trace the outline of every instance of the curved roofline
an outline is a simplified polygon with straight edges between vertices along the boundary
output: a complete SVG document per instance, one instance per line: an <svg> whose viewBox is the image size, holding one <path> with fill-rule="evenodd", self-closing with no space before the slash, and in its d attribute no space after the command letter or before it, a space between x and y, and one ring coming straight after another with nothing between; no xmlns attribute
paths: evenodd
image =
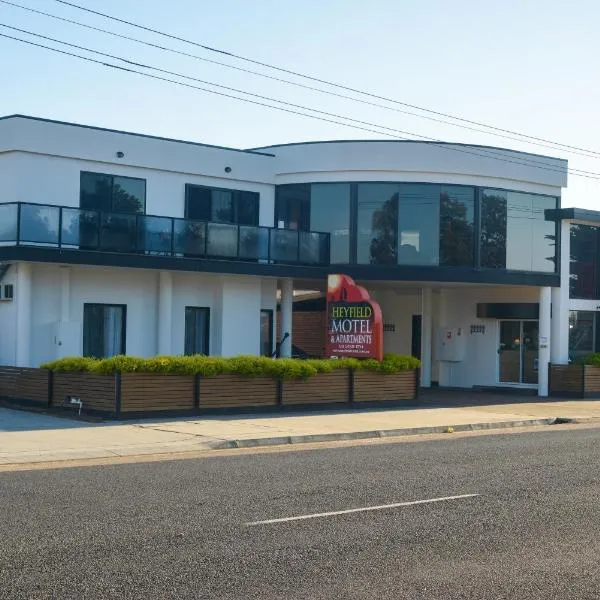
<svg viewBox="0 0 600 600"><path fill-rule="evenodd" d="M342 139L340 140L319 140L278 144L253 148L247 150L254 151L258 151L283 147L318 144L349 143L385 143L404 144L408 143L415 144L440 145L497 150L508 152L561 161L568 162L567 159L561 158L502 147L477 144L471 144L456 142L425 140L362 139Z"/></svg>
<svg viewBox="0 0 600 600"><path fill-rule="evenodd" d="M63 125L106 132L115 133L132 136L162 141L172 142L207 148L217 149L250 154L274 157L275 155L257 150L232 148L172 138L151 135L90 125L86 125L82 124L20 114L12 114L10 115L0 116L0 121L16 118L20 118L35 121Z"/></svg>

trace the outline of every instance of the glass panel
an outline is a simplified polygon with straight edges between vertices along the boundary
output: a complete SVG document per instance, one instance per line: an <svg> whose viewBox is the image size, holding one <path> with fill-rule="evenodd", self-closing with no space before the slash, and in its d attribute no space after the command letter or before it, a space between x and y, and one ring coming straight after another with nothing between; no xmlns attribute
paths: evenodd
<svg viewBox="0 0 600 600"><path fill-rule="evenodd" d="M62 228L61 247L72 246L84 249L97 249L99 240L99 213L96 211L91 211L65 207L62 210Z"/></svg>
<svg viewBox="0 0 600 600"><path fill-rule="evenodd" d="M17 230L18 208L16 204L0 204L0 242L17 242Z"/></svg>
<svg viewBox="0 0 600 600"><path fill-rule="evenodd" d="M260 317L260 343L261 355L270 357L273 352L273 311L269 310L261 310Z"/></svg>
<svg viewBox="0 0 600 600"><path fill-rule="evenodd" d="M273 229L271 232L271 260L281 262L298 262L298 232L284 229Z"/></svg>
<svg viewBox="0 0 600 600"><path fill-rule="evenodd" d="M499 360L499 381L506 383L519 383L521 378L520 374L521 368L521 321L500 321L500 337Z"/></svg>
<svg viewBox="0 0 600 600"><path fill-rule="evenodd" d="M322 238L322 234L310 232L299 232L300 239L299 254L299 262L306 264L322 264L325 257L323 255Z"/></svg>
<svg viewBox="0 0 600 600"><path fill-rule="evenodd" d="M174 221L174 253L178 255L191 256L204 256L206 249L206 222L176 219Z"/></svg>
<svg viewBox="0 0 600 600"><path fill-rule="evenodd" d="M358 184L357 244L357 260L359 264L396 264L396 256L397 212L399 186L395 184L373 183L369 184Z"/></svg>
<svg viewBox="0 0 600 600"><path fill-rule="evenodd" d="M276 193L276 224L278 228L308 231L310 228L310 188L309 184L278 185Z"/></svg>
<svg viewBox="0 0 600 600"><path fill-rule="evenodd" d="M211 193L211 221L227 223L231 223L234 221L233 198L233 193L230 191L214 189Z"/></svg>
<svg viewBox="0 0 600 600"><path fill-rule="evenodd" d="M506 264L507 213L507 193L499 190L483 190L481 202L481 266L492 268L505 268Z"/></svg>
<svg viewBox="0 0 600 600"><path fill-rule="evenodd" d="M553 197L540 196L532 195L532 238L533 242L532 255L532 271L543 272L555 272L557 269L557 253L556 226L554 221L545 221L545 210L556 209L557 205L557 200Z"/></svg>
<svg viewBox="0 0 600 600"><path fill-rule="evenodd" d="M172 250L171 244L172 238L171 233L172 219L165 217L141 216L138 219L138 249L149 254L160 255L170 255Z"/></svg>
<svg viewBox="0 0 600 600"><path fill-rule="evenodd" d="M591 226L572 224L570 228L570 297L576 299L594 299L599 296L598 291L597 267L600 255L599 240L599 232L598 228Z"/></svg>
<svg viewBox="0 0 600 600"><path fill-rule="evenodd" d="M538 384L538 372L539 326L537 321L523 321L523 328L522 355L522 383L531 384Z"/></svg>
<svg viewBox="0 0 600 600"><path fill-rule="evenodd" d="M123 214L101 214L101 220L100 243L100 249L106 251L123 252L132 253L136 252L136 216Z"/></svg>
<svg viewBox="0 0 600 600"><path fill-rule="evenodd" d="M145 204L146 182L142 179L114 176L113 178L112 201L112 211L143 214L145 211Z"/></svg>
<svg viewBox="0 0 600 600"><path fill-rule="evenodd" d="M569 314L569 359L574 360L592 353L595 351L596 327L596 323L595 312L587 311L571 311Z"/></svg>
<svg viewBox="0 0 600 600"><path fill-rule="evenodd" d="M207 223L207 255L217 257L236 257L238 253L238 226L234 225L219 223Z"/></svg>
<svg viewBox="0 0 600 600"><path fill-rule="evenodd" d="M193 355L200 354L209 355L210 308L185 307L185 330L184 355Z"/></svg>
<svg viewBox="0 0 600 600"><path fill-rule="evenodd" d="M253 227L240 225L239 257L244 259L261 260L268 260L269 229L265 228Z"/></svg>
<svg viewBox="0 0 600 600"><path fill-rule="evenodd" d="M439 260L439 231L440 209L440 186L427 184L405 184L400 186L400 195L398 205L398 264L407 265L437 265Z"/></svg>
<svg viewBox="0 0 600 600"><path fill-rule="evenodd" d="M211 220L211 189L205 187L190 185L186 185L186 198L185 217L189 219L207 221Z"/></svg>
<svg viewBox="0 0 600 600"><path fill-rule="evenodd" d="M440 266L472 266L474 262L474 203L475 192L473 188L458 186L442 186L440 197Z"/></svg>
<svg viewBox="0 0 600 600"><path fill-rule="evenodd" d="M109 212L112 210L112 177L109 175L82 172L80 178L80 208L87 209Z"/></svg>
<svg viewBox="0 0 600 600"><path fill-rule="evenodd" d="M331 255L330 260L332 264L339 263L348 263L350 258L349 234L350 228L350 184L312 184L310 194L310 231L330 233Z"/></svg>
<svg viewBox="0 0 600 600"><path fill-rule="evenodd" d="M99 358L104 358L125 353L124 324L125 309L121 306L90 304L84 304L83 342L83 355Z"/></svg>
<svg viewBox="0 0 600 600"><path fill-rule="evenodd" d="M20 243L58 244L59 216L60 208L54 207L31 204L21 204L20 229Z"/></svg>
<svg viewBox="0 0 600 600"><path fill-rule="evenodd" d="M236 211L235 222L242 225L257 226L259 222L259 193L239 191L241 192L234 192L234 203Z"/></svg>

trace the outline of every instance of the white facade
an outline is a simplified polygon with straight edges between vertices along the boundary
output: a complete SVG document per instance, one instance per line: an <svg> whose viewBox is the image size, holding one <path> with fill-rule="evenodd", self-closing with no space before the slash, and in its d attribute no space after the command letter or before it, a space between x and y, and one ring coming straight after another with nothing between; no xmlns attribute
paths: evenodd
<svg viewBox="0 0 600 600"><path fill-rule="evenodd" d="M0 119L0 181L3 191L0 203L25 203L80 207L80 172L93 172L146 180L145 214L178 218L185 218L185 186L191 184L260 193L258 225L275 228L275 186L293 183L343 182L407 182L451 184L487 187L560 197L561 188L566 186L566 161L489 147L388 141L323 142L275 146L248 151L236 150L17 116ZM260 354L261 350L261 311L272 311L276 320L280 304L283 330L291 335L281 348L284 354L292 353L292 289L323 289L325 281L303 271L248 273L212 268L212 272L185 268L185 259L175 268L82 264L59 258L50 262L12 260L0 286L13 285L15 299L0 302L0 364L36 366L45 361L83 353L83 316L85 304L126 305L126 352L131 355L184 354L186 307L208 308L210 312L209 351L212 355ZM414 348L413 315L421 315L420 347L423 354L422 384L455 387L492 386L499 383L499 320L477 318L477 305L484 303L537 303L551 295L552 319L541 304L540 329L554 363L568 360L568 310L596 310L596 301L572 301L568 294L568 224L563 224L561 285L550 292L537 285L483 285L472 282L360 281L381 305L385 323L394 325L384 335L385 351L409 354ZM463 338L451 357L443 340L449 329ZM0 221L0 264L4 246ZM546 348L540 348L540 358L543 362ZM328 268L344 272L344 266Z"/></svg>

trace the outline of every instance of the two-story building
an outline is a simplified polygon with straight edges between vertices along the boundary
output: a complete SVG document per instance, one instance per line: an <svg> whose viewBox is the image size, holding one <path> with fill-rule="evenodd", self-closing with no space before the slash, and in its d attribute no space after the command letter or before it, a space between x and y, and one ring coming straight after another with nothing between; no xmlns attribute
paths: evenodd
<svg viewBox="0 0 600 600"><path fill-rule="evenodd" d="M421 384L455 387L500 386L539 389L540 396L547 393L547 362L567 362L570 355L595 350L598 307L598 213L560 208L561 190L567 183L567 164L564 160L485 146L405 141L339 141L304 143L240 150L21 116L0 118L0 364L30 366L68 355L108 356L123 353L141 356L202 353L216 355L273 354L277 343L275 331L289 334L281 346L281 355L289 355L294 345L294 307L309 292L313 302L323 295L328 273L345 273L367 288L382 307L385 351L418 355L422 358ZM325 330L315 327L314 336L324 340Z"/></svg>

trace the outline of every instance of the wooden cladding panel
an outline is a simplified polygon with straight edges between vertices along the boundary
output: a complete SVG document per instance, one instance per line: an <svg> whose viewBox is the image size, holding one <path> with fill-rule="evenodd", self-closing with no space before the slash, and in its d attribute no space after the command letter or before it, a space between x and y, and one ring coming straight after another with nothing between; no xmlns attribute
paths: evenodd
<svg viewBox="0 0 600 600"><path fill-rule="evenodd" d="M121 412L134 412L170 410L192 410L194 406L194 377L162 374L132 373L123 373L121 377Z"/></svg>
<svg viewBox="0 0 600 600"><path fill-rule="evenodd" d="M264 377L245 377L229 374L222 374L215 377L201 378L200 383L200 408L219 408L253 406L264 406L277 405L277 381L273 379Z"/></svg>
<svg viewBox="0 0 600 600"><path fill-rule="evenodd" d="M66 397L76 397L81 399L83 403L83 412L87 409L110 412L115 412L115 377L111 375L105 375L90 373L71 373L55 372L53 386L53 404L59 406L63 404Z"/></svg>
<svg viewBox="0 0 600 600"><path fill-rule="evenodd" d="M0 366L0 397L33 401L45 405L48 400L48 380L49 376L48 371L42 369Z"/></svg>
<svg viewBox="0 0 600 600"><path fill-rule="evenodd" d="M304 404L343 403L349 401L349 372L345 369L340 369L327 373L320 373L306 380L292 380L283 382L283 405L298 404Z"/></svg>
<svg viewBox="0 0 600 600"><path fill-rule="evenodd" d="M591 365L584 365L585 388L585 392L590 393L600 393L600 367L595 366Z"/></svg>
<svg viewBox="0 0 600 600"><path fill-rule="evenodd" d="M574 393L583 394L583 365L551 365L550 378L550 393L556 394L565 393L573 394Z"/></svg>
<svg viewBox="0 0 600 600"><path fill-rule="evenodd" d="M410 400L415 398L416 394L416 379L414 371L405 371L395 374L387 375L365 371L356 371L354 377L354 397L356 402Z"/></svg>

